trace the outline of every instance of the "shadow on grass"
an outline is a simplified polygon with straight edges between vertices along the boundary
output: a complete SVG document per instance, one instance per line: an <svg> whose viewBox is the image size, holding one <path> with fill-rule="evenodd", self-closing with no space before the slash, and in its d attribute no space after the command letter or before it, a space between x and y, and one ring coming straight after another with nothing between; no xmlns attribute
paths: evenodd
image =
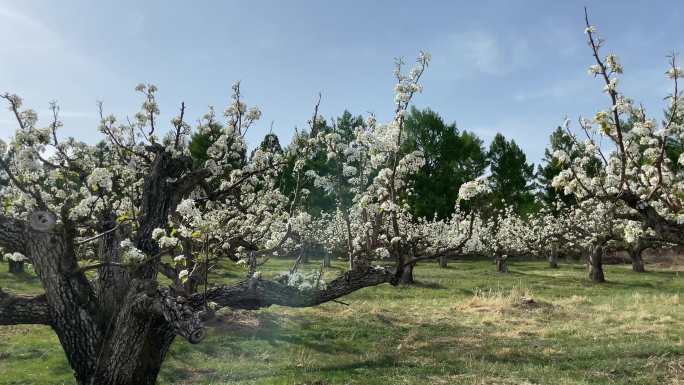
<svg viewBox="0 0 684 385"><path fill-rule="evenodd" d="M433 289L445 289L447 288L443 285L437 282L427 281L417 280L412 283L413 284L404 285L400 285L400 287L411 288Z"/></svg>
<svg viewBox="0 0 684 385"><path fill-rule="evenodd" d="M630 270L625 272L605 271L606 281L601 283L592 282L588 277L584 277L578 280L577 276L549 276L532 272L512 271L508 274L532 279L535 284L543 284L551 286L566 286L569 288L576 288L579 286L585 288L599 288L601 287L627 291L633 291L636 289L643 289L660 293L679 293L682 288L669 286L669 283L678 278L677 272L660 272L660 271L641 273L635 273ZM575 268L572 270L579 270Z"/></svg>

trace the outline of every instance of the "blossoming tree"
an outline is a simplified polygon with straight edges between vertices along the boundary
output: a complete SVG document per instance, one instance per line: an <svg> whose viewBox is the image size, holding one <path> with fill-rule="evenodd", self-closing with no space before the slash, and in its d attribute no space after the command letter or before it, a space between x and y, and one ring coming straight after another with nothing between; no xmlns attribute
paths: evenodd
<svg viewBox="0 0 684 385"><path fill-rule="evenodd" d="M666 76L672 80L672 91L666 98L668 103L666 116L662 124L647 115L644 108L622 94L619 87L619 76L625 71L614 54L602 55L605 41L597 35L597 29L590 24L587 15L585 31L594 62L589 68L589 74L601 80L610 103L606 109L598 111L592 119L580 118L579 123L581 131L586 138L582 143L573 133L574 144L573 148L584 155L571 159L566 152L561 151L554 155L566 165L564 171L554 178L554 185L583 199L620 202L616 215L622 218L638 221L654 231L661 240L675 244L684 244L684 211L683 207L684 187L684 157L682 150L682 141L684 137L684 107L681 102L682 93L678 85L684 73L677 63L677 58L674 54L669 57L670 68L666 72ZM589 173L586 166L593 162L600 164ZM612 143L612 149L601 146L603 142Z"/></svg>
<svg viewBox="0 0 684 385"><path fill-rule="evenodd" d="M408 208L405 193L410 193L412 176L425 164L422 151L405 151L407 136L405 122L409 104L414 95L422 90L420 79L429 64L430 56L422 52L414 67L405 75L403 71L403 60L396 61L395 112L393 120L387 124L379 124L373 115L369 116L363 126L356 127L352 139L345 138L335 129L310 133L305 145L311 147L310 152L324 151L334 172L328 175L321 175L312 169L305 169L303 161L297 172L303 172L305 177L313 179L313 185L334 197L337 204L336 213L324 216L330 223L327 227L330 233L324 240L328 250L341 249L347 258L351 269L369 263L369 257L394 263L396 277L399 282L408 284L414 282L413 269L416 263L422 260L438 258L461 250L469 237L473 216L459 211L447 220L435 220L429 221L415 218ZM467 185L463 192L470 193L469 187L480 188L481 180Z"/></svg>
<svg viewBox="0 0 684 385"><path fill-rule="evenodd" d="M417 67L407 76L398 71L396 116L387 126L370 121L368 129L357 133L357 144L370 162L367 169L343 170L356 190L354 215L359 216L362 227L340 238L353 239L353 267L329 282L322 282L320 274L306 275L291 271L272 281L261 276L257 267L284 247L291 247L308 232L309 216L300 212L301 188L288 197L277 188L276 176L286 161L284 154L259 147L248 157L244 134L260 118L260 111L243 103L239 82L233 86L233 96L221 124L212 108L193 129L186 121L183 103L168 132L161 132L155 85L140 85L136 88L145 101L133 121L120 122L104 113L100 104L102 142L94 145L59 136L59 107L52 105L52 119L46 127L39 127L36 112L22 108L22 100L16 95L2 94L19 127L9 143L0 142L0 170L5 204L0 209L0 249L25 256L34 267L45 293L35 296L0 292L0 325L42 324L51 326L59 338L78 384L154 384L165 356L177 335L197 344L206 335L203 323L217 308L257 309L274 305L305 307L330 301L364 287L397 282L409 260L404 250L408 237L401 232L402 214L397 197L404 184L402 176L420 166L420 154L398 155L402 134L402 119L412 95L421 89L418 81L428 62L428 55L421 55ZM234 284L209 284L208 271L222 259L249 265L248 279ZM383 250L396 256L394 267L373 266L371 261ZM307 146L292 146L299 166L308 155ZM373 223L379 218L390 227L373 234ZM299 178L307 177L300 166L295 167ZM310 123L314 127L318 118L317 109Z"/></svg>

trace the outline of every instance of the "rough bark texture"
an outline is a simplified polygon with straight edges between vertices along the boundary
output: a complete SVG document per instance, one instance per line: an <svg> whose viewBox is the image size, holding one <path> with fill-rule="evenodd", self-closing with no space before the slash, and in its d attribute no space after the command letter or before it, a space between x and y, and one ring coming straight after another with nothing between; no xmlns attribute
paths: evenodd
<svg viewBox="0 0 684 385"><path fill-rule="evenodd" d="M18 295L13 295L4 292L0 288L0 325L29 324L38 324L51 325L51 319L46 301L45 295L34 296Z"/></svg>
<svg viewBox="0 0 684 385"><path fill-rule="evenodd" d="M26 255L26 234L28 231L28 227L26 222L3 216L0 215L0 245L7 251L17 252Z"/></svg>
<svg viewBox="0 0 684 385"><path fill-rule="evenodd" d="M590 270L589 277L591 281L599 283L605 282L605 277L604 275L602 262L603 258L604 248L601 246L595 246L592 250L589 258Z"/></svg>
<svg viewBox="0 0 684 385"><path fill-rule="evenodd" d="M306 307L313 306L330 301L362 288L386 283L397 284L395 273L387 269L378 267L365 270L358 270L348 271L326 285L325 289L321 290L303 291L280 282L255 279L250 279L231 286L223 286L210 289L207 293L207 301L215 302L220 306L241 309L257 309L277 305L293 307ZM202 292L191 296L192 308L201 309L204 303L204 296Z"/></svg>

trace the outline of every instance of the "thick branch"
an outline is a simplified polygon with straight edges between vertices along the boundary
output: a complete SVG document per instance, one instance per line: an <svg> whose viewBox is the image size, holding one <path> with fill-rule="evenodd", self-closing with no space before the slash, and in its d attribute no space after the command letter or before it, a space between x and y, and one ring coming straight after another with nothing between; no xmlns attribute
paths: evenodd
<svg viewBox="0 0 684 385"><path fill-rule="evenodd" d="M0 325L36 324L51 325L51 319L45 295L32 296L24 295L12 295L1 290L0 288Z"/></svg>
<svg viewBox="0 0 684 385"><path fill-rule="evenodd" d="M621 200L628 206L639 213L643 222L655 231L657 235L665 241L677 244L684 244L684 227L674 221L669 220L661 215L650 205L647 202L640 200L638 196L630 191L625 190L618 194L617 198Z"/></svg>
<svg viewBox="0 0 684 385"><path fill-rule="evenodd" d="M0 215L0 247L11 252L18 252L26 255L26 239L25 237L28 231L28 225L23 221L7 217Z"/></svg>
<svg viewBox="0 0 684 385"><path fill-rule="evenodd" d="M308 307L331 301L351 293L362 288L387 283L396 284L396 279L394 273L386 268L374 267L367 270L354 270L348 271L326 285L325 289L319 290L303 290L275 281L252 279L230 286L223 286L211 289L207 293L207 301L215 302L219 307L230 307L236 309L257 309L277 305L292 307ZM194 308L198 309L203 306L203 294L195 294L191 299Z"/></svg>

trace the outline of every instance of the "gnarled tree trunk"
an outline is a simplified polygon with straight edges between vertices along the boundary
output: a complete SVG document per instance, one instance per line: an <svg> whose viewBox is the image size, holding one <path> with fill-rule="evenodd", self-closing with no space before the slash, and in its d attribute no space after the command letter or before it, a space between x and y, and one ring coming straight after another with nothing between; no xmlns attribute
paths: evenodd
<svg viewBox="0 0 684 385"><path fill-rule="evenodd" d="M113 213L103 215L104 209L97 214L103 218L94 230L98 235L82 242L97 241L98 264L79 266L76 249L77 229L69 218L69 202L64 203L60 216L44 211L33 212L28 221L0 215L0 249L25 254L42 283L44 294L37 296L10 295L0 290L0 325L33 324L49 325L56 333L79 385L153 385L175 336L180 336L192 343L199 343L205 335L203 322L211 313L208 308L208 301L214 302L217 307L230 307L238 309L258 309L276 304L297 307L313 306L341 297L361 288L387 283L397 284L396 271L354 263L354 269L327 283L324 288L307 289L289 286L287 282L262 280L256 276L240 283L212 288L205 292L194 292L176 284L178 277L174 267L161 261L162 251L152 235L155 229L168 227L168 218L183 197L187 196L207 175L207 169L187 173L189 159L175 158L160 146L151 146L156 154L144 182L135 233L118 223ZM121 262L120 242L123 237L134 240L135 246L145 257L142 261L125 263ZM164 274L175 283L171 288L161 289L157 283L157 274ZM84 272L96 269L99 273L90 281Z"/></svg>
<svg viewBox="0 0 684 385"><path fill-rule="evenodd" d="M644 262L642 256L643 251L646 247L643 240L639 239L635 245L629 249L629 254L631 261L633 271L641 273L645 272L645 267Z"/></svg>
<svg viewBox="0 0 684 385"><path fill-rule="evenodd" d="M265 281L255 278L230 286L222 286L208 290L206 298L203 293L178 295L171 289L159 289L155 280L130 274L109 274L106 268L97 280L89 281L76 262L73 245L73 230L66 225L55 226L43 231L34 229L22 222L0 216L0 246L20 252L28 257L43 285L45 293L38 296L11 295L0 290L0 325L42 324L51 326L58 337L78 385L153 385L175 336L180 335L192 343L199 343L205 335L203 321L208 314L205 300L215 302L220 307L227 306L240 309L257 309L275 304L299 307L312 306L329 301L364 287L387 283L397 284L394 272L378 267L348 272L330 282L321 290L301 290L281 282ZM118 232L112 231L99 238L102 262L96 267L116 267L114 251ZM143 265L138 270L144 274L147 270Z"/></svg>
<svg viewBox="0 0 684 385"><path fill-rule="evenodd" d="M589 277L591 281L599 283L605 282L605 279L602 262L604 252L604 248L601 246L594 246L591 251L589 259L590 270Z"/></svg>

